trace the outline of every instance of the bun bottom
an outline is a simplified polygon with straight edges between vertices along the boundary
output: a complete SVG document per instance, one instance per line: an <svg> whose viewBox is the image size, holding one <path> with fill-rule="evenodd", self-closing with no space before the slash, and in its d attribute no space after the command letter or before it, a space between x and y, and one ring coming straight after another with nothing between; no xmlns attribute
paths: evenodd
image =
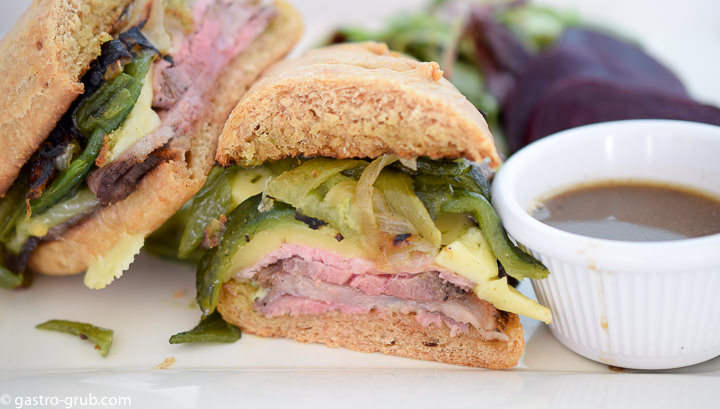
<svg viewBox="0 0 720 409"><path fill-rule="evenodd" d="M306 343L322 343L332 347L341 347L357 351L370 353L379 352L390 355L460 365L496 369L509 368L516 365L524 349L523 331L517 314L504 313L499 315L498 325L509 338L508 342L483 340L478 331L473 328L467 334L451 337L449 329L444 325L440 328L433 325L424 328L418 323L414 314L389 313L347 314L338 311L319 315L308 315L265 317L256 312L253 307L253 301L256 290L249 283L232 280L223 286L217 308L225 320L239 327L245 332L264 337L283 337Z"/></svg>

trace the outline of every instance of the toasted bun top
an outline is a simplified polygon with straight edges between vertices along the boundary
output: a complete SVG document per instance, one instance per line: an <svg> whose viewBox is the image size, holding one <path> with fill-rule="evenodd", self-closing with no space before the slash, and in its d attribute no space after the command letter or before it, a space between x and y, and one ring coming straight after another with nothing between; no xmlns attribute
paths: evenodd
<svg viewBox="0 0 720 409"><path fill-rule="evenodd" d="M501 163L492 136L482 115L451 83L444 79L437 63L423 63L389 51L386 45L369 42L337 45L311 51L299 58L275 64L247 93L233 111L226 124L220 139L216 160L223 165L235 163L245 166L256 166L266 161L298 156L309 157L357 158L376 157L385 153L395 154L403 158L426 156L436 159L462 157L480 162L487 158L493 168Z"/></svg>
<svg viewBox="0 0 720 409"><path fill-rule="evenodd" d="M101 52L101 44L111 38L109 33L131 0L35 0L30 7L0 43L0 66L4 68L0 82L0 198L14 182L23 165L44 140L83 89L80 79L91 63Z"/></svg>

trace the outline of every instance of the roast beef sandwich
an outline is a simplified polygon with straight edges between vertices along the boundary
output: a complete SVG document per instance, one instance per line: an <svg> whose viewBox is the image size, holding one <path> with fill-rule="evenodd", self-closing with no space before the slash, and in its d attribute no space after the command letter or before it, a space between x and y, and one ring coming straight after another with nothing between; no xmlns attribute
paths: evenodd
<svg viewBox="0 0 720 409"><path fill-rule="evenodd" d="M463 365L496 368L515 366L525 346L518 313L550 323L550 311L516 291L507 280L546 277L546 267L516 247L507 237L489 200L488 180L500 161L483 115L444 78L436 63L421 63L389 51L382 43L341 44L313 51L297 59L275 64L243 97L226 122L215 159L225 168L216 167L194 202L181 244L181 256L204 247L197 275L198 302L206 317L218 310L226 321L259 336L284 337L353 349Z"/></svg>
<svg viewBox="0 0 720 409"><path fill-rule="evenodd" d="M283 1L221 0L36 0L0 44L0 62L5 70L0 83L0 230L3 287L21 285L26 267L48 274L86 273L85 284L92 288L102 288L125 270L148 236L201 188L211 168L222 124L247 88L266 67L289 51L301 35L302 27L297 11Z"/></svg>

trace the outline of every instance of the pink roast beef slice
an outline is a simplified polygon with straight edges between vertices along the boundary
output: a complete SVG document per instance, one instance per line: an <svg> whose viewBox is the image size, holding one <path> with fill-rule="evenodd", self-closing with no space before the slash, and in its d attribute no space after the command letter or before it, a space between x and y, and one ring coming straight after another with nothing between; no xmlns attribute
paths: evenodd
<svg viewBox="0 0 720 409"><path fill-rule="evenodd" d="M300 267L298 270L311 277L335 284L347 284L348 280L354 276L368 274L378 275L382 274L373 261L365 258L346 258L334 252L307 246L286 243L266 255L254 265L243 269L235 274L238 278L251 279L261 270L266 267L282 261L297 259L307 262L313 262L312 266L295 261L291 262ZM437 272L442 280L449 282L465 290L472 290L476 286L472 281L437 266L431 256L419 256L412 259L412 264L395 266L399 275L419 274L425 272Z"/></svg>
<svg viewBox="0 0 720 409"><path fill-rule="evenodd" d="M194 9L199 16L196 30L183 39L180 50L171 63L163 59L156 64L154 72L154 108L160 108L161 126L138 141L112 162L92 172L88 179L88 185L104 205L115 203L126 198L145 174L158 163L152 163L153 153L165 146L176 135L188 135L209 102L209 93L213 88L220 72L237 55L244 51L254 39L264 31L275 13L273 8L258 8L250 3L222 0L199 2ZM163 155L166 160L176 159L184 153L182 148L174 147L171 155Z"/></svg>
<svg viewBox="0 0 720 409"><path fill-rule="evenodd" d="M321 302L347 313L366 313L373 310L397 312L405 314L416 314L420 312L436 313L460 323L468 324L480 330L493 331L496 325L497 311L494 307L485 301L478 299L474 294L458 291L456 287L448 292L446 297L437 301L422 301L387 295L370 295L346 285L337 285L313 279L303 275L295 275L285 272L280 265L273 265L259 272L256 279L260 286L270 290L266 296L256 301L255 308L261 313L267 316L275 316L287 313L307 313L307 311L326 311L324 305L301 302L288 304L286 299L279 304L275 301L286 296L298 297Z"/></svg>

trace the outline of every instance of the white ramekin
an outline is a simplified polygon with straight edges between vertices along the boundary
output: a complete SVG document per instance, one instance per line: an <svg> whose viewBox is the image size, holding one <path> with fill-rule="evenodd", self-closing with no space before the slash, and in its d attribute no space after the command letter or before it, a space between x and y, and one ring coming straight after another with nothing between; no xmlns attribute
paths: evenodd
<svg viewBox="0 0 720 409"><path fill-rule="evenodd" d="M553 321L550 328L555 337L567 347L588 358L614 366L641 369L666 369L696 364L720 355L720 234L692 239L658 242L632 242L595 239L558 230L533 218L527 211L550 193L581 183L611 179L651 180L686 185L720 196L720 127L683 121L655 120L631 120L591 125L564 131L531 144L514 155L499 170L492 187L493 202L510 236L546 265L552 274L546 279L532 282L540 302L553 310Z"/></svg>

